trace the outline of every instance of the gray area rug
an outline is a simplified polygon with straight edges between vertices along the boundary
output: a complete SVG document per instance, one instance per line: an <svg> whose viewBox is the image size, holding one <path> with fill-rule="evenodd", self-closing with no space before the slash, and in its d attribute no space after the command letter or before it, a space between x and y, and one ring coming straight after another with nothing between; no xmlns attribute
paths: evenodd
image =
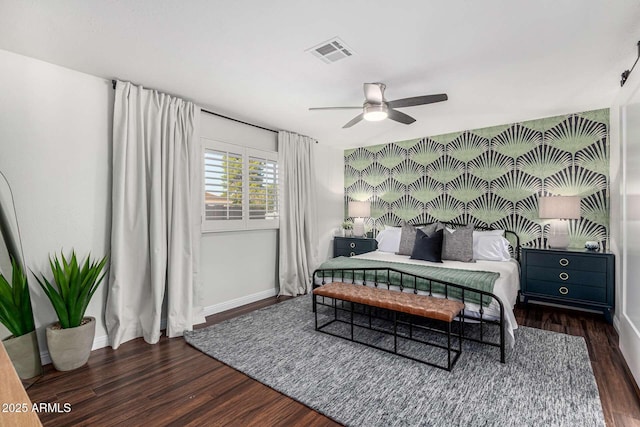
<svg viewBox="0 0 640 427"><path fill-rule="evenodd" d="M343 424L351 426L605 426L598 390L583 338L525 327L517 329L515 348L507 353L507 364L499 363L499 349L464 341L462 355L453 370L449 372L315 331L310 296L305 296L286 301L207 328L185 333L185 339L192 346L278 391ZM402 351L439 363L446 361L446 353L441 350L401 340ZM384 336L356 327L356 331L364 340L386 346L389 340ZM321 321L327 320L333 312L323 307ZM338 325L333 332L341 333Z"/></svg>

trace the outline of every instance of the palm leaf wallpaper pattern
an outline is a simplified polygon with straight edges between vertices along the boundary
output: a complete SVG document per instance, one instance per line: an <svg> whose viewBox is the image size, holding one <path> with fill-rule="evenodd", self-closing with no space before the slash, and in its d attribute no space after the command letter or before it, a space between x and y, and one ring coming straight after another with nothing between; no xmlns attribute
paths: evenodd
<svg viewBox="0 0 640 427"><path fill-rule="evenodd" d="M518 123L354 149L345 150L345 200L372 201L372 215L366 222L370 229L381 230L386 225L398 225L403 221L425 223L439 220L510 229L518 234L523 245L540 247L544 245L543 235L549 221L538 218L538 196L581 196L582 218L569 221L571 247L582 247L587 240L599 241L608 246L609 232L609 109L603 109Z"/></svg>

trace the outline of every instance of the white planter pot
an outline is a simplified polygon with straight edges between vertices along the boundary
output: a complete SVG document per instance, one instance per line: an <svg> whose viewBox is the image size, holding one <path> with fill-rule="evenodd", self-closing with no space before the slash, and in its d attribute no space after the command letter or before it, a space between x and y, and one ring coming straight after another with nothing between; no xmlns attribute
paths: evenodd
<svg viewBox="0 0 640 427"><path fill-rule="evenodd" d="M10 337L2 342L9 356L18 375L22 379L28 379L42 374L42 368L36 332L34 331L19 337Z"/></svg>
<svg viewBox="0 0 640 427"><path fill-rule="evenodd" d="M95 334L95 318L91 317L86 317L87 323L75 328L61 329L58 323L52 324L46 328L46 335L50 358L56 370L61 371L69 371L80 367L86 364L89 358Z"/></svg>

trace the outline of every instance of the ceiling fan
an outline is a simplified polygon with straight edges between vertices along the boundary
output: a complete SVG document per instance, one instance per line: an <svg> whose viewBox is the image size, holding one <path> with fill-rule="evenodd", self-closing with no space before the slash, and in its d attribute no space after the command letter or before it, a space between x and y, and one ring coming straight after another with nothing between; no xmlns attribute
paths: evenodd
<svg viewBox="0 0 640 427"><path fill-rule="evenodd" d="M357 116L343 126L343 128L349 128L364 119L368 121L379 121L387 118L407 125L416 122L414 118L395 109L446 101L448 98L446 94L439 94L420 96L387 101L384 97L384 92L386 85L382 83L364 83L365 100L362 106L354 107L323 107L309 108L309 110L330 110L353 109L362 109L362 113Z"/></svg>

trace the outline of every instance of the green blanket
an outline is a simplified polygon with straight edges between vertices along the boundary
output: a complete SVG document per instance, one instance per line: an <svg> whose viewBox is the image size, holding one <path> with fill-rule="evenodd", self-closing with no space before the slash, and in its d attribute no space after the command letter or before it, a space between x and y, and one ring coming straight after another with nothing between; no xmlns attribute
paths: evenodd
<svg viewBox="0 0 640 427"><path fill-rule="evenodd" d="M333 279L340 279L348 281L355 280L363 280L363 272L356 269L369 268L390 268L419 277L414 281L414 276L408 276L395 272L390 272L387 280L387 270L371 270L366 272L365 280L372 284L376 279L376 272L378 284L386 284L388 280L391 285L399 286L402 277L402 286L406 288L415 288L428 292L430 283L432 293L444 294L444 286L432 280L437 280L463 286L482 291L493 293L494 285L500 274L493 272L455 269L382 261L343 257L337 257L323 263L319 268L323 270L355 269L355 272L349 271L344 271L344 279L337 271ZM488 306L491 302L491 298L472 291L464 291L464 300L478 304L482 302L482 306ZM462 292L459 288L449 287L448 294L451 298L462 299ZM332 272L326 271L318 275L321 277L332 277Z"/></svg>

